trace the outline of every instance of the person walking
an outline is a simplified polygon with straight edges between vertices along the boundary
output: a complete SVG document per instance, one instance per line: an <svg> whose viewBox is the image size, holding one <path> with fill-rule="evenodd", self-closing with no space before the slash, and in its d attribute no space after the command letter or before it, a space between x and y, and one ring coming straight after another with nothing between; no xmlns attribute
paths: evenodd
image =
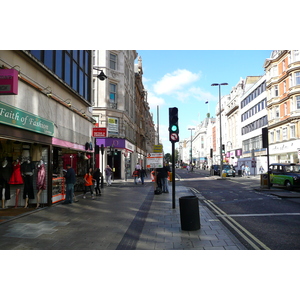
<svg viewBox="0 0 300 300"><path fill-rule="evenodd" d="M264 173L264 170L263 166L260 166L259 170L261 175L262 174Z"/></svg>
<svg viewBox="0 0 300 300"><path fill-rule="evenodd" d="M105 169L105 176L107 184L107 186L111 186L111 182L112 170L110 166L108 164L107 167Z"/></svg>
<svg viewBox="0 0 300 300"><path fill-rule="evenodd" d="M244 175L245 177L245 167L244 163L241 167L242 178Z"/></svg>
<svg viewBox="0 0 300 300"><path fill-rule="evenodd" d="M63 204L69 204L73 203L74 187L75 182L76 184L76 177L74 169L72 168L70 164L67 164L66 169L67 167L67 171L65 175L64 175L66 182L66 198L64 202L61 203ZM75 201L76 202L79 200Z"/></svg>
<svg viewBox="0 0 300 300"><path fill-rule="evenodd" d="M250 176L250 169L248 165L246 165L245 168L245 173L246 175L244 176Z"/></svg>
<svg viewBox="0 0 300 300"><path fill-rule="evenodd" d="M168 165L164 164L163 168L161 170L161 174L162 188L162 192L165 193L169 193L168 186L168 176L170 171L170 167Z"/></svg>
<svg viewBox="0 0 300 300"><path fill-rule="evenodd" d="M134 183L137 184L139 176L139 172L140 173L138 169L135 168L135 169L132 175L134 178Z"/></svg>
<svg viewBox="0 0 300 300"><path fill-rule="evenodd" d="M144 184L144 178L148 176L147 175L146 170L142 167L141 166L140 175L140 176L142 184Z"/></svg>
<svg viewBox="0 0 300 300"><path fill-rule="evenodd" d="M97 195L101 196L100 184L100 180L102 176L102 175L99 168L96 168L93 174L93 179L95 180L96 184L95 191L97 197Z"/></svg>
<svg viewBox="0 0 300 300"><path fill-rule="evenodd" d="M93 179L94 181L92 174L92 168L89 168L88 172L86 173L84 177L85 187L83 198L85 199L86 198L85 195L88 190L90 191L92 198L93 199L95 199L93 193Z"/></svg>

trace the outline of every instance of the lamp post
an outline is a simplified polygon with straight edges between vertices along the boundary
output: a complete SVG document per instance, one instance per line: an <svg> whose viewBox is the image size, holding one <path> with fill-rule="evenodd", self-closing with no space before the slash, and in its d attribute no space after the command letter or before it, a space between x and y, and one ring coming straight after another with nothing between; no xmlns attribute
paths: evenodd
<svg viewBox="0 0 300 300"><path fill-rule="evenodd" d="M188 128L188 130L191 130L191 140L190 155L190 162L192 165L192 131L196 129L194 128Z"/></svg>
<svg viewBox="0 0 300 300"><path fill-rule="evenodd" d="M221 85L228 85L228 83L214 83L210 85L213 86L219 86L219 110L220 122L219 126L220 138L220 176L222 176L223 167L223 163L222 146L222 131L221 114Z"/></svg>

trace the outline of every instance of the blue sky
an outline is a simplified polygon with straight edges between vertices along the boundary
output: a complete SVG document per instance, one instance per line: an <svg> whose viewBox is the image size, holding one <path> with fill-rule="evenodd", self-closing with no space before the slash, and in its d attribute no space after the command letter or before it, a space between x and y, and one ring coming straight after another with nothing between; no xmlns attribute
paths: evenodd
<svg viewBox="0 0 300 300"><path fill-rule="evenodd" d="M169 142L168 127L169 118L168 111L168 107L178 107L179 115L179 133L180 139L189 138L190 134L189 127L199 124L206 116L209 111L211 116L215 116L215 109L218 102L218 87L211 86L212 83L220 83L227 82L229 86L222 86L221 91L222 95L229 94L232 88L239 82L240 78L245 78L248 76L256 76L264 74L264 70L263 65L266 59L270 57L272 50L137 50L138 54L142 58L144 87L148 92L148 100L155 124L157 124L157 106L159 106L159 124L160 138L163 144L165 153L171 153L171 143ZM204 104L207 100L210 104Z"/></svg>

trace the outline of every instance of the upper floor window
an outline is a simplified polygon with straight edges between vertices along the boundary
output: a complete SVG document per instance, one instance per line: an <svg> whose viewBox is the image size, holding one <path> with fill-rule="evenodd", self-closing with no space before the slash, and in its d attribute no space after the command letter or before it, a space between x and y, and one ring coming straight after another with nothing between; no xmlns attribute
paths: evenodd
<svg viewBox="0 0 300 300"><path fill-rule="evenodd" d="M300 109L300 96L296 96L296 108L297 110Z"/></svg>
<svg viewBox="0 0 300 300"><path fill-rule="evenodd" d="M295 75L295 83L296 85L300 85L300 72L296 72Z"/></svg>
<svg viewBox="0 0 300 300"><path fill-rule="evenodd" d="M110 53L110 68L114 70L117 70L117 55L112 53Z"/></svg>
<svg viewBox="0 0 300 300"><path fill-rule="evenodd" d="M275 118L279 118L280 116L279 108L277 105L275 108Z"/></svg>
<svg viewBox="0 0 300 300"><path fill-rule="evenodd" d="M272 72L272 76L278 76L278 67L276 64L274 67L273 65Z"/></svg>
<svg viewBox="0 0 300 300"><path fill-rule="evenodd" d="M113 83L110 83L110 88L109 93L110 91L109 97L111 105L112 104L116 104L117 100L117 85Z"/></svg>
<svg viewBox="0 0 300 300"><path fill-rule="evenodd" d="M295 138L296 134L295 136L295 125L290 125L290 138Z"/></svg>
<svg viewBox="0 0 300 300"><path fill-rule="evenodd" d="M90 98L91 82L90 84L91 74L91 51L85 50L29 50L30 53L43 64L52 72L60 78L76 92L88 101L91 102Z"/></svg>

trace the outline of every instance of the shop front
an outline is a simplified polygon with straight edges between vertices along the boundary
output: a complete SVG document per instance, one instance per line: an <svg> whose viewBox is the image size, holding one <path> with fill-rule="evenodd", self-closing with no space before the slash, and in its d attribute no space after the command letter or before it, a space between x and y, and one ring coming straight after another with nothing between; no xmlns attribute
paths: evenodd
<svg viewBox="0 0 300 300"><path fill-rule="evenodd" d="M0 101L0 158L1 162L0 175L1 208L12 207L26 207L33 206L37 207L50 204L52 192L51 188L50 163L49 165L52 139L54 132L54 124L50 121Z"/></svg>
<svg viewBox="0 0 300 300"><path fill-rule="evenodd" d="M84 182L83 177L90 167L94 169L93 162L94 156L92 144L88 142L84 145L80 145L75 143L69 142L56 138L52 138L53 153L52 162L53 160L52 179L52 203L56 203L65 199L65 185L64 172L67 168L67 166L69 163L74 170L76 175L76 183L74 188L76 192L82 192L84 189Z"/></svg>
<svg viewBox="0 0 300 300"><path fill-rule="evenodd" d="M300 140L295 140L291 141L274 144L269 145L270 164L273 163L299 163L300 151Z"/></svg>
<svg viewBox="0 0 300 300"><path fill-rule="evenodd" d="M96 167L98 167L102 170L105 169L106 165L110 165L114 172L114 179L125 179L131 174L132 168L131 161L132 163L132 153L134 152L135 146L126 140L118 138L96 138L95 143L101 151L101 146L103 147L104 151L97 156L98 158L96 161Z"/></svg>

